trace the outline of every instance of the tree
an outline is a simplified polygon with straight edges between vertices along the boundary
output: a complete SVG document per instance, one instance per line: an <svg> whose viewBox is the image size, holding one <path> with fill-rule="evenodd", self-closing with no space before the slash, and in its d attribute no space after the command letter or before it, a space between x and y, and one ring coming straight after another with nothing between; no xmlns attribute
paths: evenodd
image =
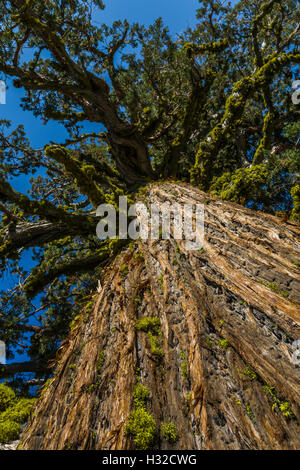
<svg viewBox="0 0 300 470"><path fill-rule="evenodd" d="M160 19L150 28L118 21L111 27L98 25L94 20L104 7L102 1L58 0L9 0L1 2L0 11L2 16L0 69L4 75L12 77L14 86L24 89L23 107L44 120L58 120L70 132L66 142L51 142L42 150L32 149L21 126L11 132L8 121L2 121L0 165L1 254L3 274L8 268L19 280L11 292L2 292L0 329L12 355L15 347L26 348L31 360L27 363L2 367L0 378L15 377L15 372L33 372L39 377L50 377L49 360L53 361L60 343L77 323L82 310L89 311L98 280L110 269L117 275L123 265L118 263L131 252L124 240L99 240L94 232L97 224L96 207L103 203L117 204L119 195L127 195L131 201L141 197L141 188L146 187L145 195L160 194L152 183L170 179L190 183L214 196L271 213L282 211L285 218L299 219L299 126L297 105L292 103L290 89L300 58L298 38L299 16L295 1L240 1L234 8L218 0L202 1L198 12L199 24L174 40ZM262 275L262 292L279 289L271 300L273 307L283 291L294 296L297 266L289 260L291 293ZM27 196L14 190L9 179L25 174L32 178L31 194ZM280 439L256 442L246 439L250 446L280 446ZM261 383L268 388L271 376L264 366L259 369ZM289 321L297 322L296 314L290 312L291 318L279 327L294 338ZM288 228L283 224L282 233L293 241L297 230L293 224ZM159 353L158 333L150 329L150 344ZM31 270L24 264L24 252L28 250L36 264ZM245 209L243 222L255 232L249 213ZM75 445L93 446L88 436L79 441ZM39 313L40 326L32 325L29 318ZM84 132L85 121L95 124L93 132ZM276 385L284 397L283 380L278 375ZM147 419L147 403L136 409ZM227 349L226 338L218 338L221 349ZM63 360L71 370L74 363L67 362L68 348ZM239 360L252 359L248 349ZM178 199L182 197L185 186L178 186ZM133 337L135 329L127 324L129 337ZM292 447L296 441L283 425L293 444L283 444ZM69 380L64 376L59 387L64 388ZM286 403L276 396L278 409ZM211 441L211 446L222 447L221 441ZM261 215L262 224L274 220ZM279 313L271 317L276 323L283 312ZM171 199L171 187L166 185L168 198ZM287 267L278 269L279 278ZM296 415L287 406L286 414ZM97 382L89 384L93 393ZM212 255L209 262L211 270L214 263ZM288 311L294 310L287 299ZM270 241L269 234L260 235ZM296 372L290 371L293 382ZM242 438L233 445L242 445ZM92 322L93 314L85 321ZM219 422L224 422L220 411ZM278 249L285 250L278 242Z"/></svg>

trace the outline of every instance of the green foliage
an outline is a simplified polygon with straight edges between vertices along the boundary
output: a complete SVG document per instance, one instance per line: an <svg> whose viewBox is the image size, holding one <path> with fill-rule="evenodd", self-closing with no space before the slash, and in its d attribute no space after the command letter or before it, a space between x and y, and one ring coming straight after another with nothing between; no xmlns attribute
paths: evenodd
<svg viewBox="0 0 300 470"><path fill-rule="evenodd" d="M9 441L18 439L21 431L20 423L23 423L27 421L32 411L36 399L22 398L17 398L13 390L9 387L3 384L0 384L0 442L4 443Z"/></svg>
<svg viewBox="0 0 300 470"><path fill-rule="evenodd" d="M294 186L291 191L291 195L293 199L293 203L294 207L291 216L292 220L299 220L300 216L300 186L299 184L295 186Z"/></svg>
<svg viewBox="0 0 300 470"><path fill-rule="evenodd" d="M267 180L268 173L265 165L261 164L247 168L243 168L236 170L233 174L225 173L220 177L213 180L210 190L213 194L219 196L223 199L245 204L257 197L258 191L263 187Z"/></svg>
<svg viewBox="0 0 300 470"><path fill-rule="evenodd" d="M188 379L188 365L185 353L183 352L185 351L180 351L180 357L182 361L181 366L181 374L184 379Z"/></svg>
<svg viewBox="0 0 300 470"><path fill-rule="evenodd" d="M158 335L160 331L160 321L158 317L142 317L137 323L135 328L139 331L147 332L145 333L151 332L154 334Z"/></svg>
<svg viewBox="0 0 300 470"><path fill-rule="evenodd" d="M214 345L213 340L212 342L211 338L207 337L206 340L206 344L211 347Z"/></svg>
<svg viewBox="0 0 300 470"><path fill-rule="evenodd" d="M163 275L161 274L158 279L159 281L160 289L163 291L164 288Z"/></svg>
<svg viewBox="0 0 300 470"><path fill-rule="evenodd" d="M0 414L0 422L5 421L11 421L19 423L23 423L27 421L31 413L36 400L35 399L21 398L12 406L8 407L5 411Z"/></svg>
<svg viewBox="0 0 300 470"><path fill-rule="evenodd" d="M123 279L125 279L127 276L129 272L128 267L126 264L123 264L120 269L120 272Z"/></svg>
<svg viewBox="0 0 300 470"><path fill-rule="evenodd" d="M146 405L146 403L150 395L150 392L148 388L144 386L140 383L138 383L135 387L133 393L133 398L136 409L137 408L145 407Z"/></svg>
<svg viewBox="0 0 300 470"><path fill-rule="evenodd" d="M253 381L257 380L258 377L256 373L247 365L245 369L243 370L239 369L239 373L241 376L245 376L249 378L252 382Z"/></svg>
<svg viewBox="0 0 300 470"><path fill-rule="evenodd" d="M163 357L164 353L161 347L161 336L160 321L158 317L144 317L140 319L136 325L136 329L139 331L142 331L148 334L149 341L152 354L159 360Z"/></svg>
<svg viewBox="0 0 300 470"><path fill-rule="evenodd" d="M105 356L104 351L102 348L99 353L98 361L97 366L97 373L100 374L105 361Z"/></svg>
<svg viewBox="0 0 300 470"><path fill-rule="evenodd" d="M162 359L164 355L163 349L161 347L161 340L160 336L158 336L154 335L150 330L148 334L152 354L156 357L158 361Z"/></svg>
<svg viewBox="0 0 300 470"><path fill-rule="evenodd" d="M295 416L291 409L291 404L287 401L283 401L279 398L278 397L274 387L268 386L270 385L265 385L263 388L268 394L271 398L273 404L272 405L272 410L279 409L283 415L283 416L289 420L291 419L295 419Z"/></svg>
<svg viewBox="0 0 300 470"><path fill-rule="evenodd" d="M19 423L14 421L5 421L1 422L0 420L0 442L2 443L6 443L10 441L17 440L19 437L21 431L21 427Z"/></svg>
<svg viewBox="0 0 300 470"><path fill-rule="evenodd" d="M274 292L286 298L290 295L289 294L287 291L283 290L281 290L279 286L278 286L273 282L269 283L264 281L259 280L258 282L263 285L267 287Z"/></svg>
<svg viewBox="0 0 300 470"><path fill-rule="evenodd" d="M221 339L219 342L219 347L225 351L229 348L230 344L228 340L226 339Z"/></svg>
<svg viewBox="0 0 300 470"><path fill-rule="evenodd" d="M126 427L126 433L132 435L136 446L137 450L145 450L149 449L153 446L155 439L157 430L155 421L152 415L143 408L138 408L131 412L128 423Z"/></svg>
<svg viewBox="0 0 300 470"><path fill-rule="evenodd" d="M6 410L6 409L14 404L16 400L16 396L13 390L9 387L4 384L0 384L0 412L2 412Z"/></svg>
<svg viewBox="0 0 300 470"><path fill-rule="evenodd" d="M137 450L146 450L151 448L155 441L157 430L155 421L153 417L146 409L146 403L150 395L150 391L140 383L137 383L133 392L133 397L135 408L130 414L125 430L125 434L131 434L136 445Z"/></svg>
<svg viewBox="0 0 300 470"><path fill-rule="evenodd" d="M255 421L255 417L250 404L248 403L246 406L246 412L247 414L254 423Z"/></svg>
<svg viewBox="0 0 300 470"><path fill-rule="evenodd" d="M281 402L279 406L279 408L283 415L285 417L288 419L294 419L295 417L295 416L291 410L291 406L289 402L285 401L287 402Z"/></svg>
<svg viewBox="0 0 300 470"><path fill-rule="evenodd" d="M175 424L173 422L169 421L168 423L165 423L161 425L162 434L165 439L171 444L173 445L177 442L179 437L177 428Z"/></svg>

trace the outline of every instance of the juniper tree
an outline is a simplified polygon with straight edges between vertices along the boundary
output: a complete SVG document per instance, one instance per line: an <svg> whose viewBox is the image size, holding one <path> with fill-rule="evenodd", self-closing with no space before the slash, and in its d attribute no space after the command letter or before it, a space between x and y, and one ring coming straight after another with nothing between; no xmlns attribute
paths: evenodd
<svg viewBox="0 0 300 470"><path fill-rule="evenodd" d="M96 238L96 207L108 202L117 206L119 195L127 195L133 201L139 189L151 182L171 178L187 182L222 198L269 212L281 210L296 220L299 216L299 108L291 101L291 86L300 62L299 39L299 13L296 0L242 0L234 6L215 0L200 1L197 25L174 38L160 18L150 27L118 21L111 26L99 24L104 3L100 0L3 0L1 6L0 69L2 76L13 80L13 86L25 90L21 106L46 122L54 120L65 126L69 136L65 142L50 141L43 149L33 149L21 126L12 130L8 121L1 120L0 187L1 237L0 251L3 275L9 271L19 280L11 292L2 292L0 329L12 355L16 348L29 352L30 362L3 367L0 377L13 377L17 373L31 371L42 377L47 373L47 366L68 331L70 322L82 309L95 289L102 269L113 261L126 242L118 239L102 241ZM28 196L13 189L13 179L20 175L31 177L31 191ZM34 266L31 270L24 263L24 252L32 256ZM85 122L93 123L93 132L84 132ZM31 318L38 314L40 326L32 325Z"/></svg>

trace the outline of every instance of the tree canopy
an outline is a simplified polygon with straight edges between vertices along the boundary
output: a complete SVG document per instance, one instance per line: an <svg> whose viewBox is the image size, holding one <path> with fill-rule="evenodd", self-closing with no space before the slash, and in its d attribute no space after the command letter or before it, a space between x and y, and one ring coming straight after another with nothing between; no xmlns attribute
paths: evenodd
<svg viewBox="0 0 300 470"><path fill-rule="evenodd" d="M41 150L32 148L21 125L13 130L7 120L1 120L0 179L0 252L2 276L10 271L16 279L16 286L11 292L1 292L0 335L7 343L11 357L16 349L26 350L31 360L26 363L4 366L0 377L15 377L16 373L31 371L42 377L61 340L65 337L71 321L89 300L101 275L101 269L112 261L125 244L124 240L101 241L96 236L96 208L100 203L116 203L120 194L134 199L140 188L151 182L169 178L189 182L216 196L271 213L281 212L286 218L299 219L300 211L299 105L293 103L291 87L299 69L300 57L299 43L300 15L296 0L242 0L234 5L218 0L200 0L197 14L198 24L173 38L160 18L150 27L118 21L111 26L98 24L104 4L101 0L3 0L1 4L0 69L3 78L12 77L14 87L24 89L22 106L47 122L53 119L63 124L69 133L66 142L51 142ZM32 183L29 196L13 190L13 179L25 174ZM27 251L36 265L32 270L23 262ZM93 132L84 132L85 121L93 124ZM39 325L31 322L38 317Z"/></svg>

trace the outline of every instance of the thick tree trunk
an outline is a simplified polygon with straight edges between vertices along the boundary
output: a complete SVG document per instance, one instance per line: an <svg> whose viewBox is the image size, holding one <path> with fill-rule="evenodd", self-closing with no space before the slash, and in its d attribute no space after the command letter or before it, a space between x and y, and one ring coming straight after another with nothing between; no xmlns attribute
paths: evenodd
<svg viewBox="0 0 300 470"><path fill-rule="evenodd" d="M119 256L105 274L101 292L95 295L93 309L87 308L61 349L59 362L53 379L39 401L35 415L23 437L22 449L135 449L134 438L125 431L129 416L134 407L133 391L138 379L149 389L151 395L146 409L155 418L157 431L153 448L170 450L171 446L163 436L160 424L172 421L178 429L177 449L295 449L300 447L300 374L292 344L300 335L300 324L299 228L294 224L284 223L274 217L246 209L240 206L215 199L188 185L166 183L153 185L145 197L151 202L205 203L205 234L204 251L185 251L185 243L173 240L139 241L134 252L128 249ZM160 318L162 356L157 349L159 339L135 327L142 317L156 316Z"/></svg>

